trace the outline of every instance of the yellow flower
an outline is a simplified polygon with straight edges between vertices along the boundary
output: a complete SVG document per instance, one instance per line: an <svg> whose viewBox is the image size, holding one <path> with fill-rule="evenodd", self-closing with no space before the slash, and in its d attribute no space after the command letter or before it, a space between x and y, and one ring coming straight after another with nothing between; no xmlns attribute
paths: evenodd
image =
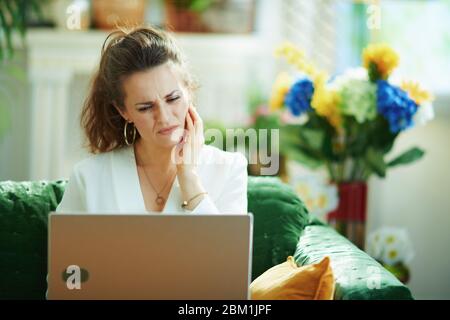
<svg viewBox="0 0 450 320"><path fill-rule="evenodd" d="M389 244L393 243L395 241L395 237L391 235L392 236L388 236L386 240L386 243Z"/></svg>
<svg viewBox="0 0 450 320"><path fill-rule="evenodd" d="M276 79L272 89L272 93L269 101L269 105L270 111L274 111L280 109L284 104L284 100L286 95L289 90L292 83L292 79L287 73L283 72L278 75Z"/></svg>
<svg viewBox="0 0 450 320"><path fill-rule="evenodd" d="M283 56L286 57L288 63L294 66L299 70L303 72L312 79L314 80L320 72L314 65L305 58L305 53L290 42L286 42L276 48L275 53L277 57Z"/></svg>
<svg viewBox="0 0 450 320"><path fill-rule="evenodd" d="M389 45L385 44L371 44L363 50L362 58L363 62L363 66L369 70L371 64L375 65L379 75L382 79L386 79L391 73L398 65L399 61L399 56Z"/></svg>
<svg viewBox="0 0 450 320"><path fill-rule="evenodd" d="M389 258L393 260L397 258L398 256L398 251L394 249L393 249L389 251L388 254Z"/></svg>
<svg viewBox="0 0 450 320"><path fill-rule="evenodd" d="M322 194L318 197L317 202L317 206L322 209L326 208L329 204L329 200L327 194Z"/></svg>
<svg viewBox="0 0 450 320"><path fill-rule="evenodd" d="M304 199L304 201L306 208L310 211L312 211L313 210L315 206L315 202L313 198L308 198Z"/></svg>
<svg viewBox="0 0 450 320"><path fill-rule="evenodd" d="M314 83L315 88L311 103L311 106L316 110L317 114L327 118L331 125L337 129L341 128L341 116L338 107L340 101L340 97L336 91L327 89L323 83L318 82L317 85Z"/></svg>
<svg viewBox="0 0 450 320"><path fill-rule="evenodd" d="M403 81L401 84L401 88L406 91L411 99L415 101L418 105L420 105L425 102L430 102L434 99L433 95L429 92L421 88L419 84L417 82L409 81Z"/></svg>
<svg viewBox="0 0 450 320"><path fill-rule="evenodd" d="M341 117L338 109L339 99L337 92L327 89L325 85L328 78L327 73L316 68L314 64L306 59L303 51L298 48L293 44L289 42L286 42L276 48L275 53L276 56L285 56L290 64L291 64L311 78L314 84L314 93L312 98L311 105L316 111L320 115L327 118L331 125L338 129L341 127ZM281 91L279 90L275 90L272 95L273 99L271 104L271 108L275 108L279 106L281 95L273 94Z"/></svg>

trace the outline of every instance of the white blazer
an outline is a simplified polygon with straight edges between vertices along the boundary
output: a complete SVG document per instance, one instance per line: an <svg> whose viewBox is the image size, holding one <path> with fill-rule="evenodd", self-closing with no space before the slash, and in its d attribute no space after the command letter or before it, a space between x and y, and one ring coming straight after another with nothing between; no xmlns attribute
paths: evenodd
<svg viewBox="0 0 450 320"><path fill-rule="evenodd" d="M124 213L147 213L140 185L133 146L128 146L115 151L93 155L75 164L62 199L55 212ZM227 152L208 145L203 145L200 154L197 172L205 189L208 193L200 203L191 211L181 208L182 199L179 183L176 176L170 192L162 213L169 214L189 213L194 214L247 214L247 159L240 152Z"/></svg>

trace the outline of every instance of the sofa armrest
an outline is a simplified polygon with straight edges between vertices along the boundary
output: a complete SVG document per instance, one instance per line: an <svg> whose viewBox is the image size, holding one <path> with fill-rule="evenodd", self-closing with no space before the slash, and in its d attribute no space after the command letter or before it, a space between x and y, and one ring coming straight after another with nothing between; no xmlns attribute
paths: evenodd
<svg viewBox="0 0 450 320"><path fill-rule="evenodd" d="M404 285L392 274L375 260L363 251L358 248L347 239L341 235L330 226L318 223L313 223L305 228L301 233L294 256L295 260L299 265L303 265L317 263L325 256L329 256L331 260L331 265L336 283L335 299L413 299L410 290Z"/></svg>
<svg viewBox="0 0 450 320"><path fill-rule="evenodd" d="M254 218L253 229L252 281L270 268L285 261L287 257L294 252L298 241L298 237L300 233L309 222L309 216L303 203L296 195L294 191L289 185L282 183L280 179L273 177L264 176L258 177L250 176L248 180L248 211L252 213Z"/></svg>

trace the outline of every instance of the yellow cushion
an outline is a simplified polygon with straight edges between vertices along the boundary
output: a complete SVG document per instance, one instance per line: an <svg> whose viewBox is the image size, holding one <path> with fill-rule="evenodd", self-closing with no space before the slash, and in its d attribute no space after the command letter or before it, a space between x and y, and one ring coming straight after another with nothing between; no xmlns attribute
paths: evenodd
<svg viewBox="0 0 450 320"><path fill-rule="evenodd" d="M251 283L250 288L250 292L252 300L332 300L334 295L335 287L335 282L330 263L329 257L324 257L319 263L310 265L298 266L292 256L289 256L286 262L282 263L271 268L262 274Z"/></svg>

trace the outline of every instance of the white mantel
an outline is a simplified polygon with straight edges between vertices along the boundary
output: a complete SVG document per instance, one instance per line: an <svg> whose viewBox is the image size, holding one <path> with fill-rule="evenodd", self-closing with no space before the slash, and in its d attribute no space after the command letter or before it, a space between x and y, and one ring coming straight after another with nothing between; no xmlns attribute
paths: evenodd
<svg viewBox="0 0 450 320"><path fill-rule="evenodd" d="M67 158L67 123L76 119L68 119L68 111L70 95L70 85L76 75L91 75L98 65L102 44L108 33L103 31L71 31L48 29L36 29L28 32L26 42L28 54L28 73L31 86L31 154L29 166L31 180L67 178L71 167L78 159ZM246 104L246 92L251 82L256 79L266 79L266 89L273 75L272 64L267 62L272 59L273 43L254 35L239 35L175 34L179 44L184 51L192 67L202 86L198 93L198 104L200 113L204 119L219 119L226 123L241 122L245 116Z"/></svg>

